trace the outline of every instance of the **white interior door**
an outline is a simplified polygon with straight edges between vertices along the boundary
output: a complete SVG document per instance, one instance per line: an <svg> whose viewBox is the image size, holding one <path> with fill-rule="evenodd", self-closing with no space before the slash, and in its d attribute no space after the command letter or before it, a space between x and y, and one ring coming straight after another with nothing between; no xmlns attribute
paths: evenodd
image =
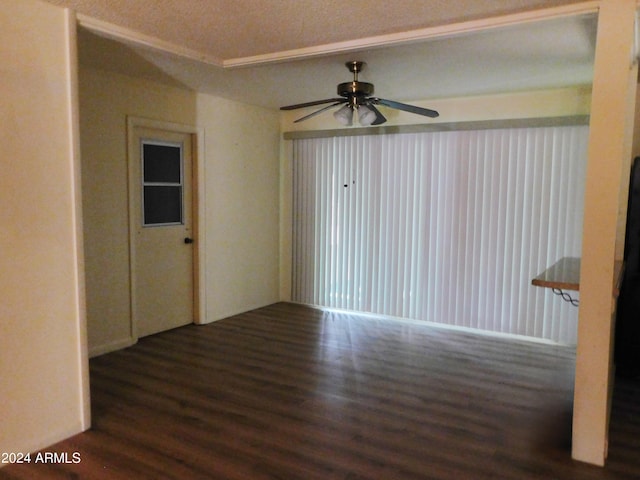
<svg viewBox="0 0 640 480"><path fill-rule="evenodd" d="M192 186L192 134L139 127L134 127L130 148L130 184L131 190L130 207L132 238L132 314L135 332L141 337L194 322L193 215Z"/></svg>

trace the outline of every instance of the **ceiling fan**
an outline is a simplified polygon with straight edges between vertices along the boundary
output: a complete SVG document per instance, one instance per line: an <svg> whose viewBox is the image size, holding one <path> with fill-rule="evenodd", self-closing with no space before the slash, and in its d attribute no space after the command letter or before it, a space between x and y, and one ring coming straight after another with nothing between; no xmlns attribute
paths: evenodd
<svg viewBox="0 0 640 480"><path fill-rule="evenodd" d="M433 118L440 116L437 111L372 96L374 92L374 84L358 81L358 74L366 64L361 61L350 61L345 64L354 77L352 82L340 83L337 87L337 93L342 97L314 101L281 107L280 110L291 110L329 103L331 104L293 121L297 123L306 120L334 107L342 105L333 115L342 125L352 126L354 110L358 115L358 122L363 126L384 124L387 120L375 106L380 105Z"/></svg>

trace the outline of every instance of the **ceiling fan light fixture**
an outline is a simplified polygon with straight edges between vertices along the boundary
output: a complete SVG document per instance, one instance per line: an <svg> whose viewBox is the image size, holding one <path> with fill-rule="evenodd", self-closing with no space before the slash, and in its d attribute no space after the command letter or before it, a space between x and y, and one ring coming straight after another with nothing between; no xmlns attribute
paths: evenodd
<svg viewBox="0 0 640 480"><path fill-rule="evenodd" d="M281 110L291 110L326 104L332 104L323 107L294 121L296 123L305 120L336 106L344 104L340 109L333 114L336 120L344 126L352 126L354 111L358 110L358 120L361 126L379 125L388 121L375 105L382 105L386 107L432 118L438 117L439 113L434 110L372 96L374 92L374 84L358 81L358 74L366 63L359 61L346 62L347 67L353 74L353 81L339 84L337 88L338 98L330 98L281 107Z"/></svg>
<svg viewBox="0 0 640 480"><path fill-rule="evenodd" d="M377 117L376 113L372 109L365 105L360 105L358 108L358 120L361 126L368 126L372 124L376 119Z"/></svg>
<svg viewBox="0 0 640 480"><path fill-rule="evenodd" d="M335 112L333 114L334 118L343 125L347 126L351 126L353 122L353 110L351 106L347 104L343 106Z"/></svg>

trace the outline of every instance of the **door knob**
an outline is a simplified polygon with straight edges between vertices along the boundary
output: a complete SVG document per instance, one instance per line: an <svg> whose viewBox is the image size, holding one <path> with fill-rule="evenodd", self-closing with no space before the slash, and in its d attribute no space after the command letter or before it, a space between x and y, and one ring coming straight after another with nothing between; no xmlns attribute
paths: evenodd
<svg viewBox="0 0 640 480"><path fill-rule="evenodd" d="M191 244L195 241L191 238L187 237L184 238L184 243L187 244Z"/></svg>

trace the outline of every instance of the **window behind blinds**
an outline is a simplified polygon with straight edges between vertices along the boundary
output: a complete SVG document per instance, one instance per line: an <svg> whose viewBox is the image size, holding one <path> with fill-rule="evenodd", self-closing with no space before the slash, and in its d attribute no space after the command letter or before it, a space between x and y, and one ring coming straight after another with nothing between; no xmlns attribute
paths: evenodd
<svg viewBox="0 0 640 480"><path fill-rule="evenodd" d="M293 244L293 300L297 302L527 336L572 344L576 343L577 309L546 290L530 286L532 278L562 256L580 256L588 126L564 126L303 139L293 140L294 239Z"/></svg>

